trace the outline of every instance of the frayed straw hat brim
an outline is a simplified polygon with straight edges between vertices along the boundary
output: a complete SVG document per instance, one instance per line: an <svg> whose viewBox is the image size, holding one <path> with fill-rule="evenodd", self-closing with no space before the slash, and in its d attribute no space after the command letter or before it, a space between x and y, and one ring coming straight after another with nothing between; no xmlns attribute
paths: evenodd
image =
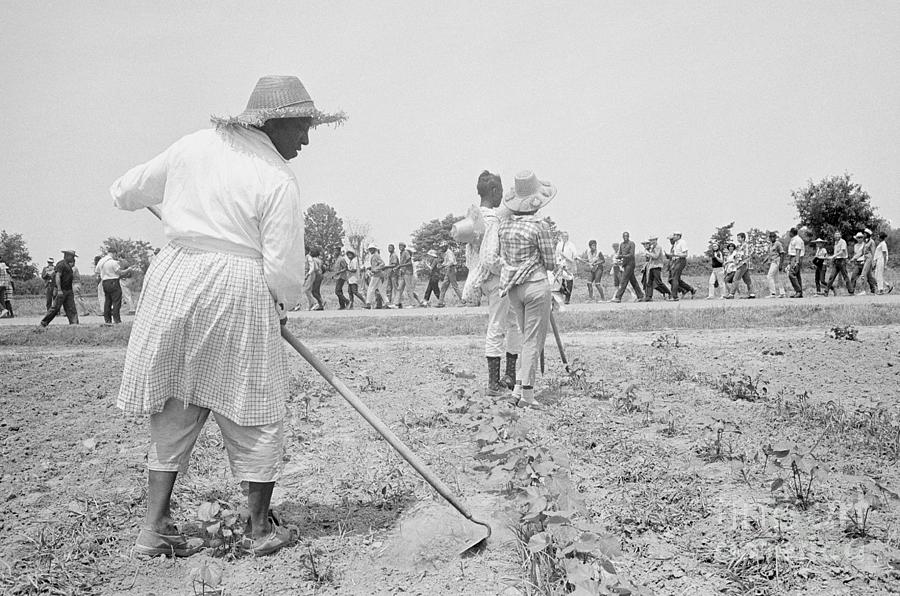
<svg viewBox="0 0 900 596"><path fill-rule="evenodd" d="M271 108L246 111L237 116L211 116L211 122L217 126L227 126L234 125L246 127L256 127L263 126L265 122L272 119L308 117L312 119L312 128L322 125L331 125L336 126L345 122L348 118L344 112L329 113L323 112L313 107L305 106L288 107L281 108Z"/></svg>

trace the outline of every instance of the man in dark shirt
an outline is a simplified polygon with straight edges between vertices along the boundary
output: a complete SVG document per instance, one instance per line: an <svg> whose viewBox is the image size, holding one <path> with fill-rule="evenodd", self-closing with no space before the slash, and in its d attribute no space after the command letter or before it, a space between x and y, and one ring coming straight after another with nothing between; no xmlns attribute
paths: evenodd
<svg viewBox="0 0 900 596"><path fill-rule="evenodd" d="M635 246L634 242L630 241L628 232L624 232L622 236L623 240L619 245L617 259L621 261L622 265L622 279L614 298L610 301L619 303L629 283L630 283L638 300L643 300L644 296L643 292L634 274L635 268Z"/></svg>
<svg viewBox="0 0 900 596"><path fill-rule="evenodd" d="M41 327L47 327L52 320L59 314L60 309L64 308L69 324L78 324L79 321L74 297L73 286L74 273L72 268L75 262L76 256L75 252L70 250L63 251L64 258L55 265L53 277L54 297L53 303L40 323Z"/></svg>

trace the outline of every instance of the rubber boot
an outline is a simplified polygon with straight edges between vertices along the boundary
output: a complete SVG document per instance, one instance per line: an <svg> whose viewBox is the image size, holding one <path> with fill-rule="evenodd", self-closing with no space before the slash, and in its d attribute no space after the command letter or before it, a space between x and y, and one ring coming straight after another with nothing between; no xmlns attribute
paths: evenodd
<svg viewBox="0 0 900 596"><path fill-rule="evenodd" d="M501 395L503 387L500 384L500 357L487 357L488 371L488 378L487 395L492 396L496 396Z"/></svg>
<svg viewBox="0 0 900 596"><path fill-rule="evenodd" d="M505 374L500 381L500 384L511 390L514 389L516 382L516 367L518 355L507 352L506 355L506 369Z"/></svg>

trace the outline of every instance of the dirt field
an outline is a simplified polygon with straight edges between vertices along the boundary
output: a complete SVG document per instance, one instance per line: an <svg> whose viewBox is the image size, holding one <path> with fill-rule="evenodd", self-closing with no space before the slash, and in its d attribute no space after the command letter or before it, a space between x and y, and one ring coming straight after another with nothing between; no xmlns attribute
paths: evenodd
<svg viewBox="0 0 900 596"><path fill-rule="evenodd" d="M602 593L689 594L879 594L900 592L900 413L900 326L860 326L857 340L831 338L825 326L711 330L572 333L562 329L576 376L567 375L549 342L543 411L512 410L480 396L484 366L479 336L459 336L309 340L310 345L477 513L490 519L495 533L487 548L471 557L428 562L440 549L417 552L398 532L414 510L441 499L298 357L291 358L294 381L284 475L273 500L283 519L300 527L302 542L267 559L234 558L227 544L186 560L135 560L128 557L145 505L146 420L126 420L114 407L126 339L119 329L59 330L60 345L8 345L12 335L34 333L24 327L0 332L0 446L0 592L14 594L192 594L192 568L222 569L221 591L228 594L443 594ZM176 518L196 534L216 520L229 529L225 514L210 517L210 502L236 511L243 502L240 487L230 480L217 427L210 421L195 450L191 471L175 485ZM108 346L94 334L82 343L75 334L108 333ZM586 530L602 545L582 549ZM525 465L528 482L522 485L516 467ZM293 321L294 330L303 338L303 321ZM572 553L561 555L568 535Z"/></svg>

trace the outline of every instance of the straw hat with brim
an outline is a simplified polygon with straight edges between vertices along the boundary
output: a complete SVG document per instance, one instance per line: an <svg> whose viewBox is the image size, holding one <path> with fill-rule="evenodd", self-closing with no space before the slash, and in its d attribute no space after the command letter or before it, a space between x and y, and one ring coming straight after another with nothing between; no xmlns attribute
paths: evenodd
<svg viewBox="0 0 900 596"><path fill-rule="evenodd" d="M47 263L53 263L56 261L52 258L48 258L47 261Z"/></svg>
<svg viewBox="0 0 900 596"><path fill-rule="evenodd" d="M238 116L211 116L211 121L216 125L237 125L246 127L261 126L270 119L308 117L312 119L311 126L315 127L324 124L341 124L348 118L344 112L328 113L318 110L299 78L292 76L263 76L257 83L248 101L246 109Z"/></svg>
<svg viewBox="0 0 900 596"><path fill-rule="evenodd" d="M539 180L532 171L524 171L517 174L514 185L504 196L503 203L506 207L515 212L534 212L548 204L556 195L557 191L556 187L549 182Z"/></svg>
<svg viewBox="0 0 900 596"><path fill-rule="evenodd" d="M370 243L367 247L367 250L372 249L373 249L377 250L378 248L374 243Z"/></svg>
<svg viewBox="0 0 900 596"><path fill-rule="evenodd" d="M864 238L864 234L861 232L857 232L854 236L854 238Z"/></svg>
<svg viewBox="0 0 900 596"><path fill-rule="evenodd" d="M821 238L817 238L812 242L817 243L823 243L827 242L823 239Z"/></svg>
<svg viewBox="0 0 900 596"><path fill-rule="evenodd" d="M656 242L658 241L658 237L651 237L645 242L650 243Z"/></svg>

